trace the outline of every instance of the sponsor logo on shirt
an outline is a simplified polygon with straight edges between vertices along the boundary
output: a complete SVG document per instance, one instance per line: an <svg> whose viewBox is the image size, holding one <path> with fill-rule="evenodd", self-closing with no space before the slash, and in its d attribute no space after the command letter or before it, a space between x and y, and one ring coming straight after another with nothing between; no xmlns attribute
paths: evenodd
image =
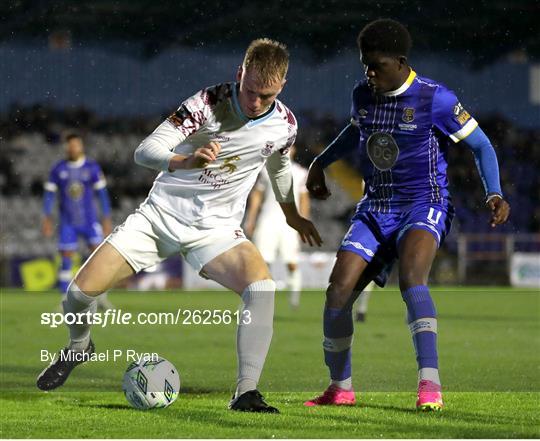
<svg viewBox="0 0 540 441"><path fill-rule="evenodd" d="M399 130L408 131L412 131L416 129L417 127L417 125L415 124L407 124L401 123L397 125L401 129Z"/></svg>
<svg viewBox="0 0 540 441"><path fill-rule="evenodd" d="M414 119L415 109L411 107L406 107L403 109L402 120L406 123L410 123L415 120Z"/></svg>
<svg viewBox="0 0 540 441"><path fill-rule="evenodd" d="M230 141L230 137L225 136L218 133L219 132L213 132L215 133L210 133L210 140L216 142L221 142L221 143Z"/></svg>
<svg viewBox="0 0 540 441"><path fill-rule="evenodd" d="M220 190L223 186L228 185L230 181L220 173L217 173L211 169L205 168L199 176L198 181L204 184L209 184L215 190Z"/></svg>

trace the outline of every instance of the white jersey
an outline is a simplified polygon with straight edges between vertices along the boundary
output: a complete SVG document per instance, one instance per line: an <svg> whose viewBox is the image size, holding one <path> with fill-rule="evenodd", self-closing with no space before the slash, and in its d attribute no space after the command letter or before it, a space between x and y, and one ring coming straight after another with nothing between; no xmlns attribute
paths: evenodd
<svg viewBox="0 0 540 441"><path fill-rule="evenodd" d="M180 107L150 135L162 145L166 145L174 154L188 155L198 148L214 141L221 143L221 150L216 160L203 169L177 170L173 172L163 171L158 175L149 194L149 200L187 225L204 228L233 225L240 225L244 214L247 197L265 163L274 176L289 172L290 164L288 152L295 139L297 128L296 120L291 111L277 99L266 114L254 120L248 119L242 112L238 103L236 83L224 83L204 89L182 103Z"/></svg>
<svg viewBox="0 0 540 441"><path fill-rule="evenodd" d="M286 222L285 217L281 208L277 202L272 190L270 179L267 172L263 169L259 175L255 188L263 193L263 199L258 216L258 224L263 223L266 225L273 225L274 228L280 228ZM298 203L302 194L308 192L306 186L307 174L307 170L295 162L291 162L291 171L293 176L294 194L295 201Z"/></svg>

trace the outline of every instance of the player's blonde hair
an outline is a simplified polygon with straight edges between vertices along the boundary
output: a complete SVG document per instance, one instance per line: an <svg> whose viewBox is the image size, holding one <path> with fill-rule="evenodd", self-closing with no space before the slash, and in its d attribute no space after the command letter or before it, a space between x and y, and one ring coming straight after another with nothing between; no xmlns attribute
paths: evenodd
<svg viewBox="0 0 540 441"><path fill-rule="evenodd" d="M284 79L288 69L289 55L287 48L283 43L267 38L261 38L252 41L247 49L242 66L244 71L251 68L255 69L258 74L260 81L265 85L272 84L275 80L280 81Z"/></svg>

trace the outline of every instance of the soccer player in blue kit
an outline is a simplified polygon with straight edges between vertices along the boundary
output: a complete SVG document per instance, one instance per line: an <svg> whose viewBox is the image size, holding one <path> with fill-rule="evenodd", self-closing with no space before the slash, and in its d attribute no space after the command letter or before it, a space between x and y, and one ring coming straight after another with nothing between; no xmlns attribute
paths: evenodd
<svg viewBox="0 0 540 441"><path fill-rule="evenodd" d="M86 158L82 138L77 134L71 133L66 136L65 148L66 158L55 163L50 172L48 180L44 185L44 197L42 231L45 237L51 237L54 230L53 226L52 215L57 193L59 201L59 237L58 246L61 256L61 265L59 271L59 281L58 286L61 293L65 294L72 277L72 253L78 249L78 237L82 236L87 243L90 251L94 251L102 241L104 236L109 234L112 228L110 199L106 187L106 182L100 166L93 160ZM94 194L99 198L101 209L101 224L99 223L94 200ZM101 309L108 309L112 306L106 296L97 306Z"/></svg>
<svg viewBox="0 0 540 441"><path fill-rule="evenodd" d="M501 191L497 158L491 143L472 116L462 106L454 93L443 85L430 79L418 76L408 64L407 57L412 44L410 34L402 24L390 19L380 19L370 23L359 33L358 44L366 78L355 86L352 95L351 122L331 144L311 164L306 186L315 198L326 199L330 194L325 183L324 168L355 148L360 158L361 169L366 185L366 193L358 205L350 227L339 249L327 290L323 321L325 362L330 371L331 384L322 395L304 403L308 406L325 405L354 405L355 399L351 376L351 345L353 337L352 305L358 293L373 279L382 286L394 260L399 259L399 287L408 312L408 320L418 362L418 393L416 407L420 410L440 410L443 405L438 367L436 310L427 285L430 269L438 248L449 231L454 212L448 190L446 154L450 144L462 142L472 151L486 191L486 204L491 212L491 227L505 223L511 210ZM351 131L359 137L358 145L344 142Z"/></svg>

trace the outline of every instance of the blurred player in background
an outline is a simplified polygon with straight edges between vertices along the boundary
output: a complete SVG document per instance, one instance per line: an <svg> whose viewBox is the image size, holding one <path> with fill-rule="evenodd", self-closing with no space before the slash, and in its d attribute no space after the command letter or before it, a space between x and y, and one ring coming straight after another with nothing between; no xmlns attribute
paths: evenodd
<svg viewBox="0 0 540 441"><path fill-rule="evenodd" d="M320 236L311 222L299 215L294 200L293 182L288 151L295 139L297 131L296 119L290 110L276 98L285 84L289 55L284 45L270 39L258 39L251 43L237 72L237 82L223 83L202 90L183 102L179 108L139 145L135 152L135 161L140 165L160 171L147 198L135 213L116 229L83 266L70 285L64 307L66 313L82 313L95 310L96 298L120 281L175 254L183 254L188 263L202 276L213 280L241 296L243 304L237 335L238 369L236 391L229 405L230 410L275 413L279 411L265 402L257 387L272 337L275 287L267 266L256 247L246 238L240 225L243 219L247 198L262 168L266 165L273 189L289 225L299 232L303 240L312 244L321 244ZM52 390L62 385L78 362L68 355L83 352L87 357L96 350L90 336L90 324L69 325L70 343L62 352L68 356L60 357L40 374L36 385L43 390Z"/></svg>
<svg viewBox="0 0 540 441"><path fill-rule="evenodd" d="M65 137L65 158L53 165L48 180L44 185L44 194L42 231L45 237L51 237L54 232L54 226L52 214L57 194L59 203L58 242L58 249L61 255L61 263L58 276L58 287L63 296L67 291L68 285L72 278L72 263L73 253L79 249L78 238L83 237L92 253L102 241L112 230L110 198L107 191L105 177L98 163L86 157L82 138L79 134L71 133ZM103 296L98 303L99 309L108 309L112 307L107 297ZM101 223L99 222L94 199L96 195L101 207Z"/></svg>
<svg viewBox="0 0 540 441"><path fill-rule="evenodd" d="M358 298L356 302L356 321L361 323L366 321L367 314L369 301L372 293L375 288L376 284L372 281L359 293Z"/></svg>
<svg viewBox="0 0 540 441"><path fill-rule="evenodd" d="M473 153L486 193L486 204L491 212L491 227L506 223L510 209L502 194L496 154L488 138L451 90L433 80L418 76L409 65L407 59L412 43L410 35L404 26L393 20L384 19L371 22L360 32L358 43L366 79L355 86L352 95L351 122L324 152L315 159L308 174L307 187L314 197L325 199L330 195L325 183L324 168L353 149L360 155L362 172L366 185L366 194L358 205L349 230L341 244L327 290L323 321L325 362L330 371L331 384L321 396L306 402L306 406L325 405L351 405L355 403L351 374L351 344L353 335L352 304L356 293L374 278L381 284L394 259L399 258L399 287L408 311L409 326L417 356L418 370L418 392L416 406L418 410L440 410L443 405L437 353L437 313L427 285L430 269L438 248L448 233L454 212L448 190L446 153L451 141L464 144ZM351 131L357 135L358 145L343 141Z"/></svg>
<svg viewBox="0 0 540 441"><path fill-rule="evenodd" d="M254 244L259 250L266 263L271 267L277 256L286 264L287 268L286 288L289 293L289 305L294 309L299 307L302 284L302 276L298 266L298 261L300 250L300 238L297 232L287 225L284 215L277 202L271 189L271 182L266 171L262 170L255 186L250 194L248 208L246 213L245 230L248 237L252 236ZM307 170L294 161L296 148L293 144L290 151L291 169L293 177L295 202L297 200L300 215L306 218L310 218L310 203L309 194L305 185L307 176Z"/></svg>

